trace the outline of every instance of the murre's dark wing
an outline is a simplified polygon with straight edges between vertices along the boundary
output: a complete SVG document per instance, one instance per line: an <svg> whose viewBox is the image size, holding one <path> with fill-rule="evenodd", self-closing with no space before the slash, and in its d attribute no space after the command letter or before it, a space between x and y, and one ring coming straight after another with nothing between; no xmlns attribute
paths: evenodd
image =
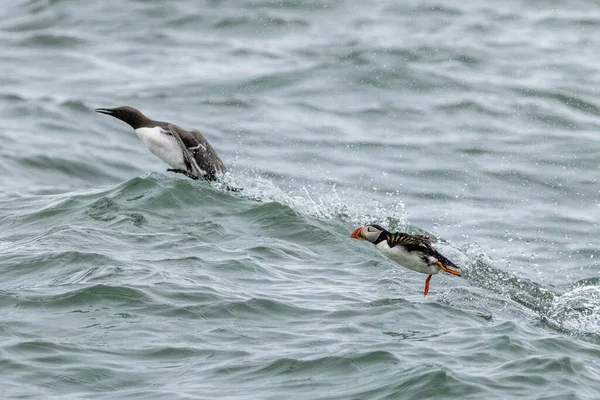
<svg viewBox="0 0 600 400"><path fill-rule="evenodd" d="M225 172L225 166L212 147L199 131L195 130L188 131L174 124L168 124L167 128L179 144L182 149L183 154L186 165L189 169L189 172L198 177L210 180L215 180L218 174Z"/></svg>

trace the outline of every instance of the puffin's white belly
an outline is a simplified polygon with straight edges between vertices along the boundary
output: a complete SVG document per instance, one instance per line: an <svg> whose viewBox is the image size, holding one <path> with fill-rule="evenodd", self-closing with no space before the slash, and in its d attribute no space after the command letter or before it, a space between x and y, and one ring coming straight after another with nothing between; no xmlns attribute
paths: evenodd
<svg viewBox="0 0 600 400"><path fill-rule="evenodd" d="M436 265L430 265L421 258L420 255L414 252L409 252L401 246L396 246L391 249L385 240L376 245L384 255L403 266L414 271L426 274L437 274L440 268Z"/></svg>
<svg viewBox="0 0 600 400"><path fill-rule="evenodd" d="M178 169L186 170L182 150L173 136L169 136L163 133L160 127L148 128L145 127L134 130L138 136L149 149L154 154L166 163L173 168Z"/></svg>

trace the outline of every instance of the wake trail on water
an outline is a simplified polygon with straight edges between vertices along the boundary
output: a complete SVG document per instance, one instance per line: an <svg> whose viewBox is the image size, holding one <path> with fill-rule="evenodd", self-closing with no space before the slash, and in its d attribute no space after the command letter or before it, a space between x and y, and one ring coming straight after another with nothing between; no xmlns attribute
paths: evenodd
<svg viewBox="0 0 600 400"><path fill-rule="evenodd" d="M546 287L529 279L523 278L493 266L494 263L477 243L470 243L463 246L457 246L438 237L439 244L457 258L461 266L462 278L466 280L473 286L487 290L516 303L532 312L551 328L571 334L594 338L600 340L600 277L573 283L569 289L561 293L555 289ZM424 234L435 237L427 231L410 225L405 205L399 198L400 192L385 193L391 200L386 204L368 197L361 191L337 188L335 184L325 187L305 184L297 188L297 182L290 186L287 192L269 178L263 177L255 171L237 171L225 175L222 184L244 188L236 195L249 199L262 202L277 202L287 206L296 212L325 220L337 220L354 224L376 223L387 227L391 230L401 230L416 234Z"/></svg>
<svg viewBox="0 0 600 400"><path fill-rule="evenodd" d="M64 193L19 195L0 204L4 208L20 216L9 225L10 241L0 240L0 247L15 246L14 240L25 245L57 230L75 224L86 226L86 219L91 218L105 224L119 226L120 222L128 221L135 226L143 226L146 222L142 214L127 205L155 194L169 200L169 207L180 207L173 192L182 190L183 196L197 197L200 191L207 195L206 200L215 203L227 198L264 203L279 203L303 218L334 222L333 230L348 229L339 235L349 235L354 227L368 223L378 223L391 229L435 236L408 223L408 218L404 203L399 198L401 193L377 193L379 201L359 190L341 189L334 185L311 185L294 182L276 182L253 171L236 171L225 175L222 181L210 183L165 178L161 175L151 174L126 181L113 186ZM462 278L470 285L447 290L448 303L465 307L480 307L484 313L488 306L482 298L491 296L491 303L509 302L534 318L538 318L552 329L600 341L600 278L592 278L572 283L566 291L544 286L531 280L516 276L511 272L495 266L493 261L477 243L457 245L438 237L436 247L461 267ZM244 189L238 192L227 191L227 185ZM31 237L31 229L39 230L39 235ZM205 203L210 207L218 209L218 204ZM50 220L54 227L47 228ZM381 255L381 262L388 261Z"/></svg>
<svg viewBox="0 0 600 400"><path fill-rule="evenodd" d="M386 225L392 229L404 229L407 225L407 216L404 203L396 197L399 193L385 193L391 200L388 205L373 199L365 199L363 194L345 189L338 189L335 183L325 187L307 184L301 185L299 190L296 185L290 184L287 192L281 188L270 179L263 177L255 171L245 171L237 174L226 173L219 185L223 187L230 186L244 188L237 193L240 197L261 202L277 202L287 206L299 213L325 220L340 220L357 224L372 222Z"/></svg>

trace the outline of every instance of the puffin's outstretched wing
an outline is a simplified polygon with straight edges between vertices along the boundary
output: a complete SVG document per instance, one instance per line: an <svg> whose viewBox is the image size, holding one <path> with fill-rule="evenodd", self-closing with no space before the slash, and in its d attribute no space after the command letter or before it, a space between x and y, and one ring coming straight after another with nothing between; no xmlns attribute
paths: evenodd
<svg viewBox="0 0 600 400"><path fill-rule="evenodd" d="M448 266L456 268L460 268L458 266L437 251L432 245L432 238L421 235L412 235L405 233L397 232L395 233L389 233L387 239L389 247L391 248L398 245L401 245L410 251L419 251L424 254L432 256L439 260L444 266Z"/></svg>
<svg viewBox="0 0 600 400"><path fill-rule="evenodd" d="M407 233L398 232L394 233L389 233L387 239L389 247L391 248L398 245L402 245L406 247L413 247L423 250L431 248L431 240L429 237L418 235L411 235Z"/></svg>

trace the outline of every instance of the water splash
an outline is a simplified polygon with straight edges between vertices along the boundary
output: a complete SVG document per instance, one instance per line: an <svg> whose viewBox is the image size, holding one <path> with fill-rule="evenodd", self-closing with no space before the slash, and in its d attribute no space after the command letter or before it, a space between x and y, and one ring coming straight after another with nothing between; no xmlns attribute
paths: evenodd
<svg viewBox="0 0 600 400"><path fill-rule="evenodd" d="M407 227L407 216L404 203L396 195L389 192L390 202L386 204L373 198L373 196L364 196L363 192L352 190L339 190L336 184L320 185L291 183L287 185L289 192L285 191L271 179L261 176L259 172L252 170L246 170L225 173L221 185L244 188L239 192L240 196L260 202L277 202L288 206L297 212L309 215L318 218L328 220L338 219L356 224L362 224L370 222L386 225L391 229L399 229Z"/></svg>
<svg viewBox="0 0 600 400"><path fill-rule="evenodd" d="M469 267L462 276L473 284L512 300L533 311L552 328L571 334L596 338L600 338L600 278L587 279L574 283L572 288L562 293L527 279L521 278L498 268L492 266L493 262L477 244L473 243L462 248L461 252L466 257L462 260Z"/></svg>
<svg viewBox="0 0 600 400"><path fill-rule="evenodd" d="M519 304L545 321L553 328L577 335L594 336L600 334L600 278L596 282L588 281L576 283L573 289L561 294L529 279L519 277L501 268L494 267L494 262L476 242L461 246L456 246L442 238L438 238L441 245L455 254L451 255L463 268L463 278L469 281L471 285L484 289ZM404 203L398 197L398 193L386 194L393 200L387 204L367 196L361 190L339 190L335 184L319 186L289 182L287 192L280 188L286 183L276 184L273 180L253 170L228 172L220 185L244 188L237 194L242 197L262 202L277 202L285 205L297 212L326 220L340 220L358 224L372 222L387 226L391 230L404 230L412 233L432 235L422 229L409 225Z"/></svg>
<svg viewBox="0 0 600 400"><path fill-rule="evenodd" d="M590 336L598 336L600 333L600 284L599 286L600 279L589 279L576 283L573 288L556 297L552 303L547 313L547 317L550 323L554 323L559 329L579 335Z"/></svg>

